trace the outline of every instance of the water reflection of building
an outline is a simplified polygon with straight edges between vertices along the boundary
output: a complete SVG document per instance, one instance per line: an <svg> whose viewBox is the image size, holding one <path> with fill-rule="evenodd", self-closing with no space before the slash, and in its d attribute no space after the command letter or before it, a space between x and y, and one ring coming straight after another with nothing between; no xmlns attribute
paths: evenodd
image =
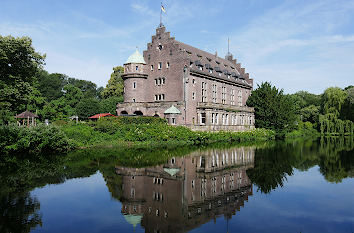
<svg viewBox="0 0 354 233"><path fill-rule="evenodd" d="M123 176L122 192L122 212L127 221L131 222L134 226L140 222L147 232L184 232L190 230L219 216L224 215L227 219L236 213L252 193L252 188L251 183L246 173L246 170L253 167L254 161L254 149L250 148L233 148L231 149L217 149L206 151L199 151L182 158L172 158L165 164L160 166L145 168L132 168L116 167L116 173Z"/></svg>

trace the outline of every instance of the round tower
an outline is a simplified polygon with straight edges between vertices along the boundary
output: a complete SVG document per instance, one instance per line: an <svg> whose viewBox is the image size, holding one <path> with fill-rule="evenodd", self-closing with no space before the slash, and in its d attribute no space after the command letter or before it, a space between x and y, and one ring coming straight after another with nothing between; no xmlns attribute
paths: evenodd
<svg viewBox="0 0 354 233"><path fill-rule="evenodd" d="M145 71L146 67L146 63L142 55L141 55L137 49L128 59L124 65L124 73L122 77L124 81L124 102L144 102L145 93L146 85L146 80L148 76Z"/></svg>

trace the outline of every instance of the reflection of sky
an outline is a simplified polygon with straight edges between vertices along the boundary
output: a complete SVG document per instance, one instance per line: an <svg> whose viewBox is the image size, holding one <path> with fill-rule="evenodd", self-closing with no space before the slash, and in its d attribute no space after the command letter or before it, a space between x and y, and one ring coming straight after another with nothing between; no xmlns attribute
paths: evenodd
<svg viewBox="0 0 354 233"><path fill-rule="evenodd" d="M37 197L40 202L40 211L43 215L42 219L43 223L42 229L39 225L34 232L63 232L67 233L72 232L129 232L133 230L133 226L126 222L121 213L121 203L113 199L110 194L101 173L98 173L87 178L71 179L63 184L55 185L48 185L43 188L36 189L31 194ZM138 232L143 232L139 224L134 231Z"/></svg>
<svg viewBox="0 0 354 233"><path fill-rule="evenodd" d="M328 183L319 172L319 167L314 167L305 172L295 171L293 176L289 177L287 182L285 182L284 187L276 189L269 194L262 194L256 191L258 187L254 187L254 193L236 215L228 222L229 232L354 232L354 179L346 179L341 183ZM214 232L217 228L221 232L227 232L227 221L223 218L219 218L216 223L210 222L192 232Z"/></svg>
<svg viewBox="0 0 354 233"><path fill-rule="evenodd" d="M293 176L288 177L283 187L277 189L268 194L257 192L257 187L253 187L254 193L245 204L228 223L229 232L354 232L354 179L346 179L341 183L328 183L319 172L319 167L314 167L305 172L295 171ZM73 179L58 185L50 185L34 190L31 194L37 197L41 204L40 211L43 215L43 226L38 228L33 232L133 232L133 226L126 222L121 213L121 203L112 199L102 175L98 173L87 178ZM223 216L214 221L210 221L191 232L227 232L227 221ZM138 232L145 232L139 224L134 231Z"/></svg>

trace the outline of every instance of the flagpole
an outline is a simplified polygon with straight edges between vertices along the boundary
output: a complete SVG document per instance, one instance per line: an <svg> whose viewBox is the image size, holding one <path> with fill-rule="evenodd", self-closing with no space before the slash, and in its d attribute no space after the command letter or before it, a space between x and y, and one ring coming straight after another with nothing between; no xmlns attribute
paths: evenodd
<svg viewBox="0 0 354 233"><path fill-rule="evenodd" d="M160 27L162 27L162 3L161 1L160 14Z"/></svg>

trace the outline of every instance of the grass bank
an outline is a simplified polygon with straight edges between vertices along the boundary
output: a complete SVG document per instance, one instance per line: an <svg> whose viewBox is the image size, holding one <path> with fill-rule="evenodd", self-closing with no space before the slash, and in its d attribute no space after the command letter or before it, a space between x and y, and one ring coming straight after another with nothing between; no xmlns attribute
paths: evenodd
<svg viewBox="0 0 354 233"><path fill-rule="evenodd" d="M1 154L29 154L52 153L64 153L70 150L81 148L116 147L133 147L137 149L166 148L189 145L206 145L219 142L231 142L263 141L276 138L273 130L257 129L244 132L195 132L183 126L169 126L164 119L149 117L118 117L116 118L104 118L94 122L86 122L77 124L73 123L64 123L59 126L40 126L31 128L27 128L14 126L0 126L0 150Z"/></svg>

